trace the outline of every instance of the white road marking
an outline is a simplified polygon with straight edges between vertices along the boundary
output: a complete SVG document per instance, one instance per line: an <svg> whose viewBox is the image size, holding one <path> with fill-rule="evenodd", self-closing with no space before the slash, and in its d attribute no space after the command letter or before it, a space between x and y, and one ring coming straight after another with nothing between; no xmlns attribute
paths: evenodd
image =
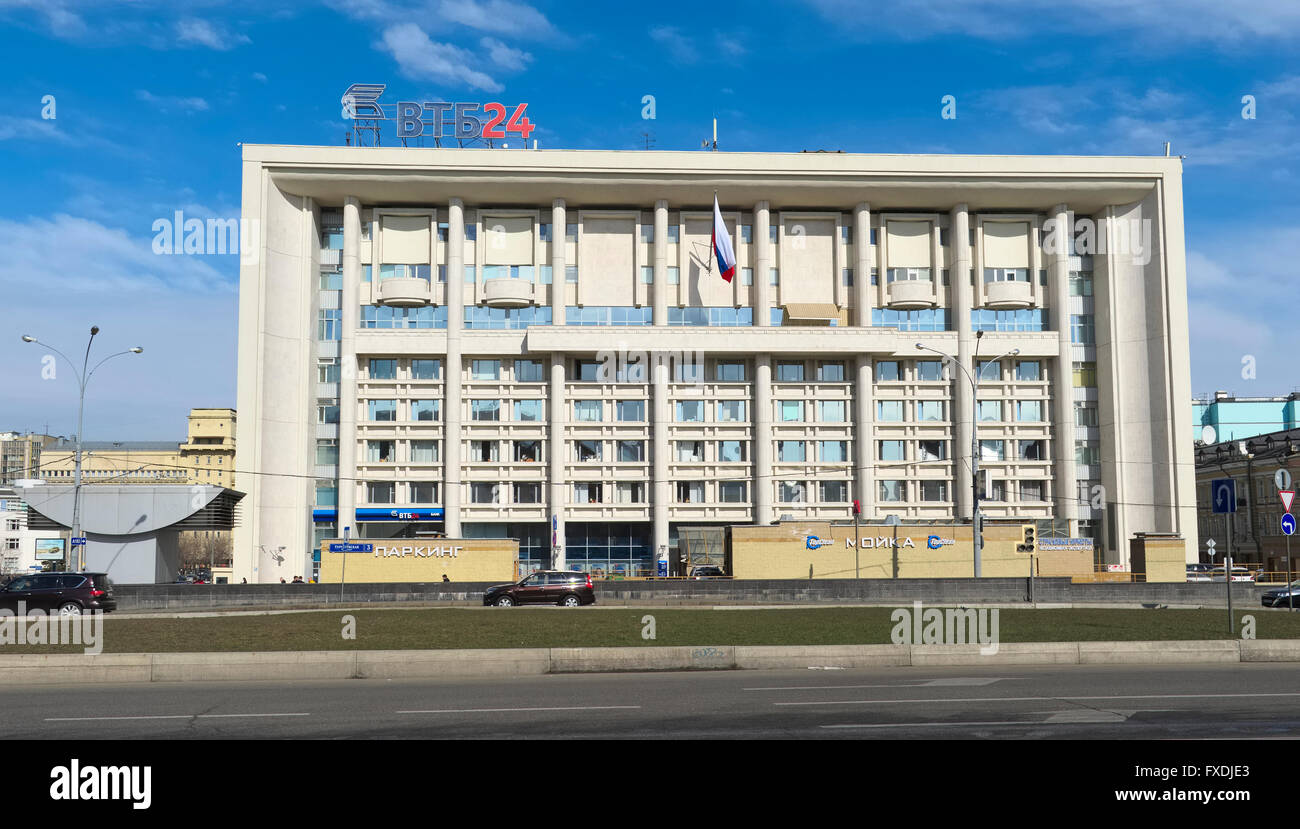
<svg viewBox="0 0 1300 829"><path fill-rule="evenodd" d="M210 714L188 715L147 715L96 717L76 717L44 718L45 722L114 721L119 720L155 720L178 719L213 718L248 718L271 717L298 717L309 716L309 713L254 713L250 714Z"/></svg>
<svg viewBox="0 0 1300 829"><path fill-rule="evenodd" d="M1064 700L1076 700L1099 701L1137 699L1265 698L1272 697L1300 697L1300 692L1283 692L1281 693L1249 693L1139 695L1086 696L1043 696L1021 697L966 698L885 699L867 700L827 701L776 702L771 704L778 706L838 705L925 703L931 704L942 703L1012 702Z"/></svg>
<svg viewBox="0 0 1300 829"><path fill-rule="evenodd" d="M615 705L611 706L587 706L553 707L501 708L455 709L425 710L401 710L394 713L401 714L437 714L462 713L530 712L563 711L610 710L641 709L639 705Z"/></svg>
<svg viewBox="0 0 1300 829"><path fill-rule="evenodd" d="M889 684L839 685L754 687L743 688L744 691L783 691L841 689L890 688L897 688L901 689L923 687L964 686L979 686L988 685L999 681L1012 680L1019 678L953 678L951 679L920 680Z"/></svg>

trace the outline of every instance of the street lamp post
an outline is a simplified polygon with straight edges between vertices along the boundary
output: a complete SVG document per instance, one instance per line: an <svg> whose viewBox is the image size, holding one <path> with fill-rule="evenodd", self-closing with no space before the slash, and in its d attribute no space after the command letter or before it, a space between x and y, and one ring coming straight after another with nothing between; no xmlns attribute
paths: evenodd
<svg viewBox="0 0 1300 829"><path fill-rule="evenodd" d="M94 337L100 332L98 326L92 326L86 350L81 368L77 375L79 390L78 421L76 435L74 477L74 501L69 558L70 570L79 571L84 568L80 546L75 543L81 536L81 522L80 507L82 479L82 450L85 394L89 379L97 369L110 359L130 353L139 354L144 350L140 347L135 347L109 355L87 371L89 356ZM38 344L50 349L60 356L75 369L75 363L55 348L28 335L21 336L22 342Z"/></svg>
<svg viewBox="0 0 1300 829"><path fill-rule="evenodd" d="M981 578L981 558L982 521L979 510L979 465L978 422L978 384L983 378L983 368L977 368L977 376L972 374L958 359L948 354L918 342L915 344L917 349L930 351L943 357L949 362L960 367L970 381L972 389L972 454L971 458L972 478L972 536L974 577ZM976 343L973 359L975 366L979 365L978 354L980 341L984 332L979 330L975 335ZM1018 347L988 362L997 363L1005 357L1018 355L1020 351Z"/></svg>

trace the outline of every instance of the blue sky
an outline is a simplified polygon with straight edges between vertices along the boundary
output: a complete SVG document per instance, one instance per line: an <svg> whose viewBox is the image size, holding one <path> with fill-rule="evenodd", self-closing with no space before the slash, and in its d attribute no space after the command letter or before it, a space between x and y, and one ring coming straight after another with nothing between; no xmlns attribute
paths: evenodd
<svg viewBox="0 0 1300 829"><path fill-rule="evenodd" d="M651 132L656 149L696 150L718 115L721 150L1066 154L1160 154L1167 139L1184 162L1193 391L1229 390L1241 395L1285 394L1300 386L1290 362L1298 348L1292 288L1300 229L1294 198L1300 179L1300 4L1287 0L1234 4L1213 0L1063 0L1047 5L1027 0L820 0L731 3L657 2L631 12L621 5L493 0L332 0L323 4L64 0L0 0L0 33L5 81L0 87L0 240L7 254L0 263L0 428L71 434L76 429L76 381L68 370L43 380L40 347L19 342L24 332L77 356L92 324L100 325L97 356L141 344L145 354L118 358L95 374L85 436L92 440L180 439L190 406L235 406L237 256L154 256L152 223L181 209L187 218L239 216L239 142L342 145L346 130L338 98L353 81L387 83L384 99L526 102L542 147L637 149ZM944 95L956 96L957 119L940 118ZM644 95L655 95L656 119L641 118ZM1255 96L1255 118L1242 118L1244 95ZM54 119L41 117L46 95L54 95ZM1255 378L1242 377L1245 356L1254 357Z"/></svg>

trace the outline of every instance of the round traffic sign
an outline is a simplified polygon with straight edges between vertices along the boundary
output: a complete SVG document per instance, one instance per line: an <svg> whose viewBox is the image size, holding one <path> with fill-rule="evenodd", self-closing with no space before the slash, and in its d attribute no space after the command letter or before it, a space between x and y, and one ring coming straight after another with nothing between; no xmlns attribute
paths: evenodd
<svg viewBox="0 0 1300 829"><path fill-rule="evenodd" d="M1291 487L1292 477L1287 469L1282 468L1277 470L1274 479L1277 490L1289 490Z"/></svg>
<svg viewBox="0 0 1300 829"><path fill-rule="evenodd" d="M1296 519L1291 513L1285 513L1281 519L1281 528L1283 533L1288 536L1292 535L1296 528Z"/></svg>

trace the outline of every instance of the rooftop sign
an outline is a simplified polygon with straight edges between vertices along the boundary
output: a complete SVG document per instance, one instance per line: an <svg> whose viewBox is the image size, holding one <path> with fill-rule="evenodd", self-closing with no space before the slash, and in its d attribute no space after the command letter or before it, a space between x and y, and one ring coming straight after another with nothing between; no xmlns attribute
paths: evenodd
<svg viewBox="0 0 1300 829"><path fill-rule="evenodd" d="M427 102L398 101L389 111L378 101L387 86L383 84L351 84L341 98L343 117L354 121L396 121L398 138L430 137L436 140L449 139L460 141L504 139L516 132L524 143L536 126L526 117L527 103L507 105L497 102L488 103L431 101Z"/></svg>

